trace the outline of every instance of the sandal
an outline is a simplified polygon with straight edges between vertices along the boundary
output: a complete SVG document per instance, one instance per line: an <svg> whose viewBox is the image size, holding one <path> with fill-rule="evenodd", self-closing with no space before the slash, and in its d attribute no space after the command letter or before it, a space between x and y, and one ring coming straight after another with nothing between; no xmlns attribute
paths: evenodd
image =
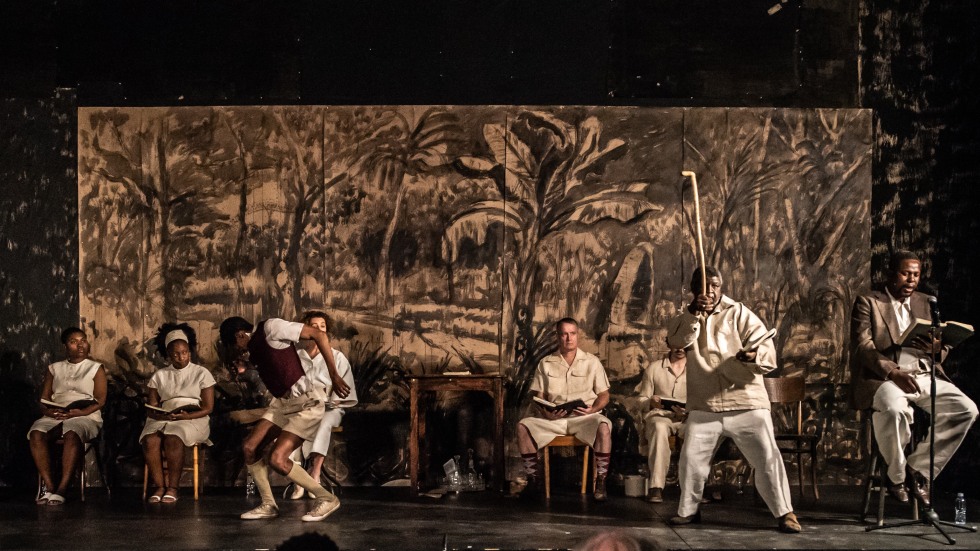
<svg viewBox="0 0 980 551"><path fill-rule="evenodd" d="M160 503L164 492L165 488L159 487L152 495L147 498L147 503Z"/></svg>
<svg viewBox="0 0 980 551"><path fill-rule="evenodd" d="M51 493L48 497L47 502L48 505L61 505L65 503L65 498L60 495L55 493Z"/></svg>
<svg viewBox="0 0 980 551"><path fill-rule="evenodd" d="M45 491L36 499L36 504L41 505L47 504L47 503L53 494L49 492Z"/></svg>
<svg viewBox="0 0 980 551"><path fill-rule="evenodd" d="M177 488L167 488L167 490L162 497L161 500L162 503L176 503L178 500L176 493L177 493ZM169 492L173 489L173 493Z"/></svg>

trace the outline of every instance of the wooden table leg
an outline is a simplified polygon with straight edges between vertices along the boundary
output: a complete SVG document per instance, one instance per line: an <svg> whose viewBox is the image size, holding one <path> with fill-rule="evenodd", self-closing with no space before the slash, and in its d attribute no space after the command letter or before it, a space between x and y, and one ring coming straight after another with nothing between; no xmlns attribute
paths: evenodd
<svg viewBox="0 0 980 551"><path fill-rule="evenodd" d="M498 378L493 381L495 408L494 449L494 484L500 492L506 492L506 472L504 454L504 395L502 379Z"/></svg>
<svg viewBox="0 0 980 551"><path fill-rule="evenodd" d="M410 429L409 452L410 486L413 492L418 493L420 489L419 484L419 415L418 407L419 397L419 383L417 379L410 380Z"/></svg>

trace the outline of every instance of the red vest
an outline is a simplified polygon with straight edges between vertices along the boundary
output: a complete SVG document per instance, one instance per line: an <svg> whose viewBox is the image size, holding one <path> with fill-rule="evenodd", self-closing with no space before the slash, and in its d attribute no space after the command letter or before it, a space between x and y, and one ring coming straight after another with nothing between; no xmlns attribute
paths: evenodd
<svg viewBox="0 0 980 551"><path fill-rule="evenodd" d="M272 395L278 398L286 396L291 388L299 379L305 375L301 361L293 345L279 350L268 345L263 319L258 325L249 340L248 347L251 361L256 367L260 377Z"/></svg>

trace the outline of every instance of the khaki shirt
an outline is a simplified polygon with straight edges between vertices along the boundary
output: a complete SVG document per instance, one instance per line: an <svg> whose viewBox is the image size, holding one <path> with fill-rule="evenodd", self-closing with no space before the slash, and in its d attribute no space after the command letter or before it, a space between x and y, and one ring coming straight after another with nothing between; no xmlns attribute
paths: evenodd
<svg viewBox="0 0 980 551"><path fill-rule="evenodd" d="M549 355L541 360L537 368L530 390L540 392L546 400L560 404L581 398L590 407L600 393L607 391L610 387L606 373L599 359L594 355L578 349L570 366L560 354Z"/></svg>
<svg viewBox="0 0 980 551"><path fill-rule="evenodd" d="M761 409L770 409L770 403L762 375L776 369L776 356L772 338L759 346L755 362L748 363L734 359L743 343L766 332L766 328L760 319L745 306L723 295L714 311L702 319L686 311L668 321L668 346L672 348L684 348L687 352L688 391L687 410L716 412Z"/></svg>
<svg viewBox="0 0 980 551"><path fill-rule="evenodd" d="M643 378L637 388L642 403L647 403L656 395L661 397L674 399L681 402L687 402L687 367L678 377L671 371L669 358L664 358L660 360L651 362L644 372ZM662 409L655 409L650 412L659 416L673 416L673 412Z"/></svg>

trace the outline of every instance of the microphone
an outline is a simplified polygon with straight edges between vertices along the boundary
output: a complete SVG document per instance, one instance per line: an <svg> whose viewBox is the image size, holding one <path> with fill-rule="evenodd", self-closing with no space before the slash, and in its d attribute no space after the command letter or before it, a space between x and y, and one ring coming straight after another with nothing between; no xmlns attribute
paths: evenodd
<svg viewBox="0 0 980 551"><path fill-rule="evenodd" d="M930 307L931 313L932 323L934 327L939 327L941 324L941 317L938 305L938 299L934 296L929 296L928 300Z"/></svg>

